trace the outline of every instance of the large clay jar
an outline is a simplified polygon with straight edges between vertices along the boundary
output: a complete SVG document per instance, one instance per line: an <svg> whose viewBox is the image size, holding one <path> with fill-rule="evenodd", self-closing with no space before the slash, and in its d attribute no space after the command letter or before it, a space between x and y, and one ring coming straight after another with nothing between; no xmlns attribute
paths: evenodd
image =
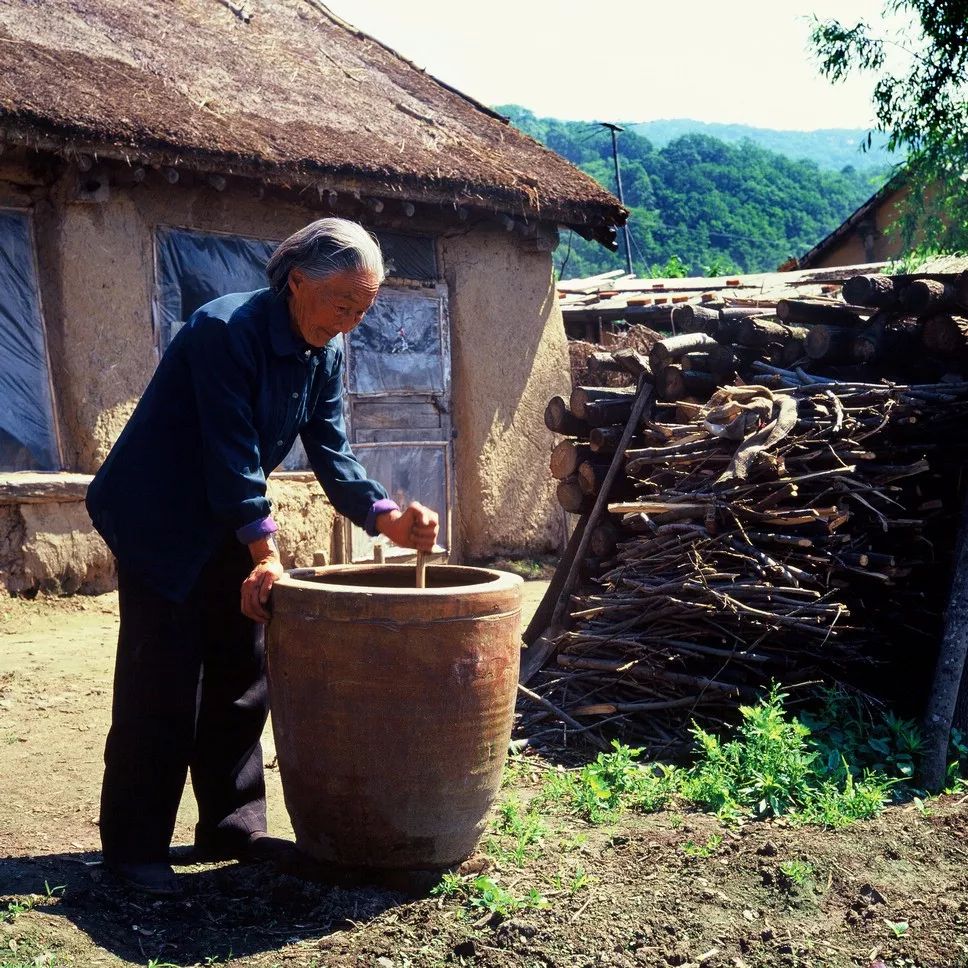
<svg viewBox="0 0 968 968"><path fill-rule="evenodd" d="M285 801L300 849L323 862L363 868L442 868L458 863L473 851L499 786L511 731L519 667L521 578L493 570L442 565L427 567L427 588L416 589L413 565L365 565L293 570L274 585L268 651L271 714Z"/></svg>

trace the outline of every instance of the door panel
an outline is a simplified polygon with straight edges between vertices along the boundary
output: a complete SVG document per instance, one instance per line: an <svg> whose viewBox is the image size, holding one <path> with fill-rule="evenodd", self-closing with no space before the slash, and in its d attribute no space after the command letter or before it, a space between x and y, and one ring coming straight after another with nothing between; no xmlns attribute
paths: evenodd
<svg viewBox="0 0 968 968"><path fill-rule="evenodd" d="M442 286L412 288L385 286L361 325L347 338L348 421L351 443L369 473L386 486L392 497L402 508L413 499L436 510L442 516L439 543L447 547L452 509L449 319L446 288ZM349 544L354 562L373 558L373 541L361 529L353 528ZM413 552L387 546L385 550L389 557Z"/></svg>
<svg viewBox="0 0 968 968"><path fill-rule="evenodd" d="M403 508L413 499L440 512L441 522L438 543L448 548L449 532L449 516L446 512L449 504L449 445L440 443L385 443L367 444L354 444L354 450L370 475L385 485L391 498ZM372 558L374 541L362 529L353 527L351 547L354 561L368 560ZM412 551L385 544L385 553L388 558L411 555Z"/></svg>

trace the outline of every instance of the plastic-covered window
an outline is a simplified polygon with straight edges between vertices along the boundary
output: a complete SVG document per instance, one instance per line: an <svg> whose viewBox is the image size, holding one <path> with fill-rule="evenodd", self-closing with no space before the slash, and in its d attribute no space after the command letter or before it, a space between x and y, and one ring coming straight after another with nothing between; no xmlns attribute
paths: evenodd
<svg viewBox="0 0 968 968"><path fill-rule="evenodd" d="M47 351L29 218L25 213L0 210L0 471L40 470L47 471L59 469L60 463L54 420Z"/></svg>
<svg viewBox="0 0 968 968"><path fill-rule="evenodd" d="M276 242L166 228L161 228L157 236L158 268L158 323L160 350L164 351L179 328L199 307L212 300L232 292L246 292L267 287L265 264L276 246Z"/></svg>
<svg viewBox="0 0 968 968"><path fill-rule="evenodd" d="M436 295L384 288L380 291L374 304L367 313L362 324L349 334L349 387L353 394L380 394L400 392L417 392L440 393L444 387L443 362L441 352L441 301Z"/></svg>

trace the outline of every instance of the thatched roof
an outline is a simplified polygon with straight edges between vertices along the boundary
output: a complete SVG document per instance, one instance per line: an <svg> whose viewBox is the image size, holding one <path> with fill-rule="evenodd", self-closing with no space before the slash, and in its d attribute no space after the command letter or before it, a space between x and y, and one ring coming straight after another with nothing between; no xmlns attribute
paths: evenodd
<svg viewBox="0 0 968 968"><path fill-rule="evenodd" d="M138 157L154 153L203 170L239 173L325 184L327 178L350 182L371 193L414 200L454 202L575 227L585 235L604 237L625 215L617 200L581 171L508 124L503 118L424 72L386 46L342 21L315 0L5 0L0 5L0 126L10 138Z"/></svg>

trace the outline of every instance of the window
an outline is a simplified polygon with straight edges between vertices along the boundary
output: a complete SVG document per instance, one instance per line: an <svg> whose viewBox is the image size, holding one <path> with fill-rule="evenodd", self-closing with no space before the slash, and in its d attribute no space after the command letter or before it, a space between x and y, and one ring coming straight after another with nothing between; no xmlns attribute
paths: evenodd
<svg viewBox="0 0 968 968"><path fill-rule="evenodd" d="M157 232L157 279L156 322L159 350L163 353L177 331L201 305L228 293L253 291L268 286L264 268L277 243L240 237L162 228Z"/></svg>
<svg viewBox="0 0 968 968"><path fill-rule="evenodd" d="M0 471L57 470L61 464L55 424L48 355L35 262L35 254L29 217L26 213L0 209Z"/></svg>
<svg viewBox="0 0 968 968"><path fill-rule="evenodd" d="M349 391L349 432L353 448L371 475L382 483L401 507L414 499L438 511L441 517L439 544L448 546L451 497L451 448L449 319L446 286L382 287L374 305L347 340L347 380ZM354 561L372 557L372 539L354 527L350 544ZM390 547L389 555L408 552Z"/></svg>
<svg viewBox="0 0 968 968"><path fill-rule="evenodd" d="M227 293L252 291L267 287L265 264L278 243L270 241L168 228L161 228L157 234L157 275L156 328L159 352L163 353L184 322L202 305ZM301 441L297 440L281 466L285 472L307 470L309 466Z"/></svg>

